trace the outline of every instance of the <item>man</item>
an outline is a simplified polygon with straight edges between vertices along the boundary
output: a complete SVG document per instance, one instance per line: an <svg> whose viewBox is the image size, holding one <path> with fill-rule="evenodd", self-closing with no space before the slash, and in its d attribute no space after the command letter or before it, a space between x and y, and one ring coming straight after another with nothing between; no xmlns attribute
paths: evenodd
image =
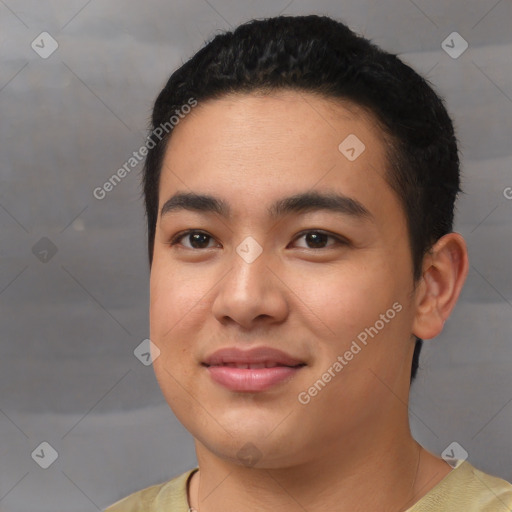
<svg viewBox="0 0 512 512"><path fill-rule="evenodd" d="M452 231L454 202L459 188L459 158L452 123L439 97L412 69L329 17L309 16L255 20L216 37L172 75L155 103L144 174L150 267L150 334L155 374L168 404L194 438L199 466L176 478L135 493L109 507L107 512L150 511L356 511L506 511L512 508L512 484L477 470L466 460L448 462L421 447L410 434L408 418L409 387L416 373L422 340L438 336L455 305L468 271L467 247L461 235Z"/></svg>

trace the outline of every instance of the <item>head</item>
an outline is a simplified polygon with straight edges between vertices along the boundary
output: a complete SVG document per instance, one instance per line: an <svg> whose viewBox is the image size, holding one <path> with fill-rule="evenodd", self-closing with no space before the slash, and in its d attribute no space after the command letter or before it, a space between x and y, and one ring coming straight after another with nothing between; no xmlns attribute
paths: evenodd
<svg viewBox="0 0 512 512"><path fill-rule="evenodd" d="M459 188L459 157L452 123L442 101L425 80L395 56L380 49L328 16L276 17L247 23L216 37L173 73L154 104L149 148L143 173L151 279L151 337L163 354L154 363L162 390L173 382L176 389L192 377L193 371L172 362L200 364L210 350L237 342L255 343L284 340L277 348L290 350L297 339L296 353L314 370L300 382L305 388L320 377L335 353L360 353L352 343L366 354L338 372L347 382L335 379L316 401L319 409L333 399L338 384L367 397L373 385L353 382L358 364L382 370L391 379L415 379L422 339L439 332L439 321L417 316L431 310L421 300L429 290L442 288L425 270L436 245L453 230L454 205ZM325 204L325 196L332 192L350 199L344 202L343 222L338 224L333 209L301 208L300 194L311 193L307 201ZM291 235L296 227L318 226L317 233L307 235L307 247L299 245L300 256L287 257ZM186 248L169 245L169 237L190 228L204 232L186 237ZM176 412L186 408L186 396L178 391L163 391ZM249 264L235 250L250 236L248 249L260 254ZM345 245L324 249L325 231L340 234ZM253 408L265 403L259 394L235 394L249 407L248 397ZM458 280L442 314L450 314L462 283ZM242 418L226 410L219 421L229 420L242 432ZM166 219L159 215L163 206L172 195L188 193L173 202ZM234 405L234 399L214 388L211 399ZM345 139L354 146L357 158L347 159ZM301 249L326 251L322 256L300 253ZM283 216L266 216L271 208L288 213ZM195 437L201 440L201 432L191 424ZM444 253L462 259L456 249ZM179 115L179 122L170 124L170 118ZM382 345L369 347L371 338ZM395 357L395 367L385 363ZM370 400L378 404L379 392Z"/></svg>

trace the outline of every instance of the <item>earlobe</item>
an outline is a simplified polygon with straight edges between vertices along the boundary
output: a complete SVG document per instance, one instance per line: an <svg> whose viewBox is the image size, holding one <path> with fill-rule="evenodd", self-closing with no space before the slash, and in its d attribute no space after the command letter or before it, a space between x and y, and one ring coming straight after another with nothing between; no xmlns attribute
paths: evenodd
<svg viewBox="0 0 512 512"><path fill-rule="evenodd" d="M466 244L463 238L459 233L451 232L440 238L425 257L423 264L423 274L419 285L416 291L416 310L413 325L413 334L422 339L431 339L438 335L442 330L457 301L468 273L469 263Z"/></svg>

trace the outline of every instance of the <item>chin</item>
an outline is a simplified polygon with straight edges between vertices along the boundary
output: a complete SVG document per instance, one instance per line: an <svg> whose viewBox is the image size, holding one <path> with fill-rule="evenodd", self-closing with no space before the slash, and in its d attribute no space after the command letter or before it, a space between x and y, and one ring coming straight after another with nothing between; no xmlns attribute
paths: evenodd
<svg viewBox="0 0 512 512"><path fill-rule="evenodd" d="M220 424L205 417L198 420L197 415L188 422L186 418L179 418L184 425L199 445L199 451L206 450L226 462L250 468L271 469L282 468L302 463L306 452L307 439L301 439L300 429L282 421L287 415L282 413L279 417L258 421L244 412L237 415L233 410L228 416L216 418Z"/></svg>
<svg viewBox="0 0 512 512"><path fill-rule="evenodd" d="M273 442L267 439L241 435L232 437L227 435L222 439L213 439L209 436L201 441L200 439L195 437L196 441L200 443L201 447L198 452L198 459L201 463L201 450L206 450L223 460L227 463L250 469L274 469L288 467L300 463L298 459L298 452L302 453L300 449L298 451L297 445L284 447L282 443L278 442Z"/></svg>

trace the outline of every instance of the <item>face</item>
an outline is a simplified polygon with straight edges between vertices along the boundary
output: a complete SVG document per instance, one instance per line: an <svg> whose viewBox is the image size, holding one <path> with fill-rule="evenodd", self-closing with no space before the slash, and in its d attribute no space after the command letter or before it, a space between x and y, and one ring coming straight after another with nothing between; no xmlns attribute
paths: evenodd
<svg viewBox="0 0 512 512"><path fill-rule="evenodd" d="M165 398L182 424L192 433L201 451L241 464L247 454L262 467L280 467L301 463L342 450L365 432L366 439L376 439L406 417L413 340L411 334L414 315L412 265L405 214L396 195L385 180L386 161L383 135L372 116L352 104L332 101L308 93L283 91L269 95L233 95L200 104L176 126L166 151L159 188L159 209L150 282L150 338L161 352L154 362L154 371Z"/></svg>

